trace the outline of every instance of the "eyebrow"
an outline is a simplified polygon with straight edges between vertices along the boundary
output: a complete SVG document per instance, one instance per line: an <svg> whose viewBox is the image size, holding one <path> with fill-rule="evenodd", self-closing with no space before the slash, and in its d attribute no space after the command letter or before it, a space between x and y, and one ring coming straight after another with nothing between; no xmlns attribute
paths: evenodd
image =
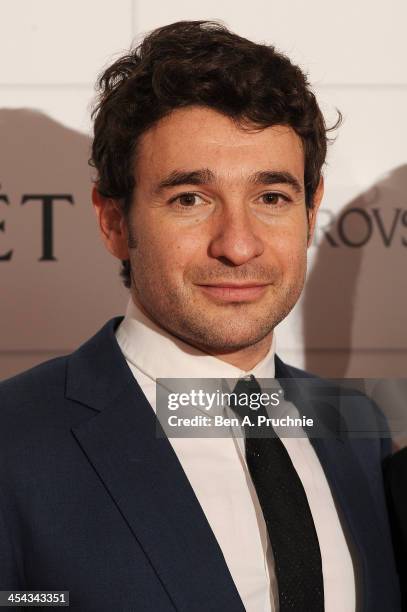
<svg viewBox="0 0 407 612"><path fill-rule="evenodd" d="M286 171L260 171L249 177L249 181L255 184L265 185L280 184L286 184L292 187L296 193L300 194L303 192L303 188L297 178L293 176L290 172Z"/></svg>
<svg viewBox="0 0 407 612"><path fill-rule="evenodd" d="M202 185L216 182L216 176L211 170L204 168L190 171L175 170L159 182L155 190L157 193L164 189L184 185ZM289 171L260 171L253 174L248 178L250 183L260 185L287 184L293 188L296 193L302 193L303 189L299 181Z"/></svg>
<svg viewBox="0 0 407 612"><path fill-rule="evenodd" d="M213 172L208 169L197 169L199 170L185 171L176 170L172 172L158 183L156 191L160 191L163 189L187 184L198 185L207 184L215 182L215 176Z"/></svg>

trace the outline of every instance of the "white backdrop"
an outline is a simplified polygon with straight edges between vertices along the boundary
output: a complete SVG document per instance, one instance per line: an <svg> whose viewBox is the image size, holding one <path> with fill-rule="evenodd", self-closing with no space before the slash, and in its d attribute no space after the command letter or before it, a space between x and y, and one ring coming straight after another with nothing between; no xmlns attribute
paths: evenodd
<svg viewBox="0 0 407 612"><path fill-rule="evenodd" d="M406 377L407 355L407 286L406 282L407 218L406 110L407 106L406 39L407 4L402 0L379 2L370 0L312 1L253 0L242 5L228 0L207 0L203 3L174 0L170 3L147 0L1 0L0 9L2 32L0 39L0 270L1 281L0 354L0 380L53 356L68 353L95 332L108 318L124 312L127 295L118 276L119 265L101 245L90 199L90 171L88 165L90 128L89 108L94 83L101 68L127 49L135 37L157 26L181 19L221 19L240 35L274 44L307 70L328 122L335 120L335 106L344 113L344 123L329 155L325 170L326 192L315 243L310 249L308 284L302 300L277 331L278 353L290 363L321 374L339 376ZM53 219L42 216L52 208L31 197L47 194L65 196L52 204ZM48 244L44 245L44 224L48 223Z"/></svg>

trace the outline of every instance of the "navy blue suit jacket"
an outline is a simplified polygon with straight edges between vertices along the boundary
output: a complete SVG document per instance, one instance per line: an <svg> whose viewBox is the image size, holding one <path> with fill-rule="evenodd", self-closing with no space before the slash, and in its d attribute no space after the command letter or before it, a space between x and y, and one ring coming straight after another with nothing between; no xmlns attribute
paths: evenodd
<svg viewBox="0 0 407 612"><path fill-rule="evenodd" d="M70 610L88 612L172 611L193 612L242 612L244 607L217 542L200 505L168 439L156 437L156 417L125 361L114 334L123 317L114 317L100 331L71 355L54 359L0 383L0 590L70 590ZM391 447L388 439L355 439L333 435L327 438L311 439L342 515L355 557L359 588L358 609L368 612L390 612L399 610L399 591L385 505L381 464ZM276 357L276 378L308 377L304 372L288 367ZM381 419L380 415L372 404L371 419ZM302 411L300 396L297 407Z"/></svg>

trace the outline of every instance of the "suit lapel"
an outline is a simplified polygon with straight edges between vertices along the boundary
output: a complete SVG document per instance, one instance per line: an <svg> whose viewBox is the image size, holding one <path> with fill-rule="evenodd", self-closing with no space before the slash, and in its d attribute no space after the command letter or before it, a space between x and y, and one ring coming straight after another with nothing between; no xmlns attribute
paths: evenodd
<svg viewBox="0 0 407 612"><path fill-rule="evenodd" d="M126 522L131 532L145 552L176 609L184 611L203 609L210 611L221 610L244 612L244 608L219 546L190 484L168 439L157 435L158 420L127 365L113 333L123 317L116 317L108 322L97 335L75 352L69 360L67 378L67 397L85 404L97 412L93 417L72 428L74 435Z"/></svg>

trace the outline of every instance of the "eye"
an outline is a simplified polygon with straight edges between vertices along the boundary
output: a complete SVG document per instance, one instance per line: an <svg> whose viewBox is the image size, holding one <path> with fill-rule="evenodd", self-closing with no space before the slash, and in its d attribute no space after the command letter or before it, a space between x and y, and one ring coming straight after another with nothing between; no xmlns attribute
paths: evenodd
<svg viewBox="0 0 407 612"><path fill-rule="evenodd" d="M280 193L276 192L268 192L264 194L262 194L261 198L264 204L271 205L284 205L284 203L290 202L290 198Z"/></svg>
<svg viewBox="0 0 407 612"><path fill-rule="evenodd" d="M197 194L193 192L186 192L181 194L180 194L170 200L170 204L177 203L178 207L183 208L191 208L199 204L204 202L203 198Z"/></svg>

